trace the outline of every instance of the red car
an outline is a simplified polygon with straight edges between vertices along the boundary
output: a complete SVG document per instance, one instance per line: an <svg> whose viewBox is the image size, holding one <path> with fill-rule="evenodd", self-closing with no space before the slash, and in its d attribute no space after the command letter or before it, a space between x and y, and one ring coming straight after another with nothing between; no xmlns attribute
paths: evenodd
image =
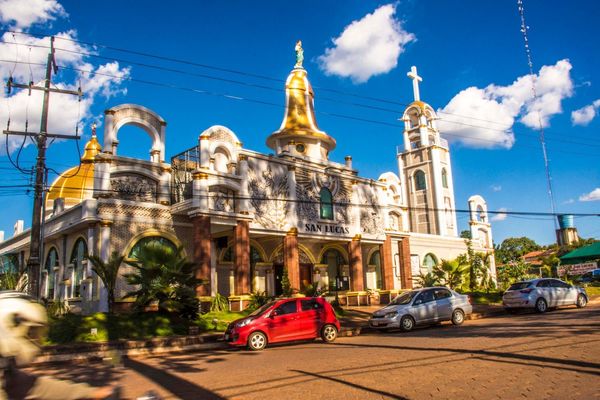
<svg viewBox="0 0 600 400"><path fill-rule="evenodd" d="M249 316L229 323L224 339L233 346L246 346L251 350L255 351L264 349L268 343L276 343L312 339L320 337L327 343L333 342L337 337L340 327L339 322L331 305L323 298L297 298L276 300L266 304L253 312Z"/></svg>

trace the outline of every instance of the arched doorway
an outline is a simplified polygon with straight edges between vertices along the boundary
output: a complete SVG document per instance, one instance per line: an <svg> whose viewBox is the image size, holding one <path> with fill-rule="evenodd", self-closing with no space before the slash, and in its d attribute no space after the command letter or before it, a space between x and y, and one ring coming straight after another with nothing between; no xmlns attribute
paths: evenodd
<svg viewBox="0 0 600 400"><path fill-rule="evenodd" d="M367 286L366 284L367 289L382 289L383 287L382 271L381 266L381 255L379 250L372 253L369 259L367 273Z"/></svg>
<svg viewBox="0 0 600 400"><path fill-rule="evenodd" d="M344 276L343 266L348 264L340 251L332 248L325 251L322 256L321 263L327 265L328 285L330 291L347 290L344 286L339 284L340 283L338 278Z"/></svg>

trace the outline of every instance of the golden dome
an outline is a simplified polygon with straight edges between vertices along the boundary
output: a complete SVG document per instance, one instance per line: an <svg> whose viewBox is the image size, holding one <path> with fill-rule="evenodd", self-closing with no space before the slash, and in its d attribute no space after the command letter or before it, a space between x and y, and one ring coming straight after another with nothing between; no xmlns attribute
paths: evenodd
<svg viewBox="0 0 600 400"><path fill-rule="evenodd" d="M47 194L45 207L47 213L52 213L54 201L59 198L64 198L64 205L65 209L81 203L84 199L93 198L94 176L94 160L96 155L100 153L102 149L94 134L85 147L83 155L81 159L81 165L73 167L62 173L52 184Z"/></svg>
<svg viewBox="0 0 600 400"><path fill-rule="evenodd" d="M291 72L286 81L285 89L286 95L286 108L283 120L279 130L270 135L267 141L267 146L275 150L276 146L276 140L285 138L284 142L308 137L319 139L324 146L330 151L334 149L336 145L336 141L326 133L320 130L316 122L314 107L314 93L311 85L307 77L307 71L301 67L296 67Z"/></svg>

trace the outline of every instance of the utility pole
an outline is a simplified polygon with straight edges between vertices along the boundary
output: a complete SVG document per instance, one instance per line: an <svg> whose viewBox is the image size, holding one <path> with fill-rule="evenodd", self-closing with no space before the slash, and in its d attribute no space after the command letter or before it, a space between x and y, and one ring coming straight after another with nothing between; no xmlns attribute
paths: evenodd
<svg viewBox="0 0 600 400"><path fill-rule="evenodd" d="M59 70L55 60L54 36L52 36L47 60L45 81L44 86L34 86L32 81L28 84L21 84L13 82L11 77L7 84L9 95L12 87L32 90L40 90L44 91L40 128L40 133L4 130L4 134L9 135L29 136L34 138L37 145L36 177L35 181L29 258L27 264L27 270L29 278L29 293L38 299L40 297L41 257L40 250L43 242L42 223L42 210L46 178L46 146L47 138L79 139L79 136L55 134L51 134L47 132L50 92L75 95L82 97L81 87L76 91L51 88L52 73L56 74Z"/></svg>

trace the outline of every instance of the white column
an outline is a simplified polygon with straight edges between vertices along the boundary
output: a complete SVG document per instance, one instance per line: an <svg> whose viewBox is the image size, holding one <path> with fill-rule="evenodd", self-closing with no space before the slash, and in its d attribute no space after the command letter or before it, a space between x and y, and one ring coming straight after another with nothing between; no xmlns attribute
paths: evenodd
<svg viewBox="0 0 600 400"><path fill-rule="evenodd" d="M436 209L437 230L437 234L444 236L447 236L447 227L444 208L445 208L443 198L443 188L441 180L441 168L439 148L435 147L431 147L432 173L432 192L434 199L434 205Z"/></svg>
<svg viewBox="0 0 600 400"><path fill-rule="evenodd" d="M160 139L160 146L159 148L160 152L160 156L158 162L164 162L165 160L165 147L166 127L166 122L161 122Z"/></svg>
<svg viewBox="0 0 600 400"><path fill-rule="evenodd" d="M209 207L209 197L208 175L203 172L193 172L193 206L199 208L204 211L208 211Z"/></svg>
<svg viewBox="0 0 600 400"><path fill-rule="evenodd" d="M210 146L209 137L205 136L201 136L200 139L199 143L200 149L200 167L208 169L209 168L210 156Z"/></svg>
<svg viewBox="0 0 600 400"><path fill-rule="evenodd" d="M407 128L404 130L403 135L404 147L406 152L410 151L411 149L410 141L409 140L408 127L408 123L405 124L407 124Z"/></svg>
<svg viewBox="0 0 600 400"><path fill-rule="evenodd" d="M240 154L238 158L239 160L239 175L241 178L241 185L239 196L240 198L238 202L239 210L240 213L247 214L249 213L249 197L248 182L249 184L248 175L248 169L249 167L248 162L248 158L246 155Z"/></svg>
<svg viewBox="0 0 600 400"><path fill-rule="evenodd" d="M452 213L451 213L453 221L453 235L458 237L458 229L456 215L456 206L453 185L453 177L451 164L450 153L448 149L447 154L446 164L448 189L452 209Z"/></svg>
<svg viewBox="0 0 600 400"><path fill-rule="evenodd" d="M115 134L113 127L113 116L114 112L106 109L104 120L104 132L103 136L104 138L104 142L103 151L112 153L113 143L116 139Z"/></svg>
<svg viewBox="0 0 600 400"><path fill-rule="evenodd" d="M287 209L288 211L286 217L287 222L287 226L286 230L293 228L297 228L298 224L297 205L296 182L295 167L290 165L288 168L288 195L287 195L289 202Z"/></svg>
<svg viewBox="0 0 600 400"><path fill-rule="evenodd" d="M211 248L211 261L210 272L211 292L211 296L215 297L218 291L218 287L217 264L217 251L216 246L212 245Z"/></svg>
<svg viewBox="0 0 600 400"><path fill-rule="evenodd" d="M408 191L404 162L401 154L397 154L398 171L398 175L400 180L401 186L400 194L401 198L400 205L407 205Z"/></svg>
<svg viewBox="0 0 600 400"><path fill-rule="evenodd" d="M110 256L111 250L110 241L111 233L111 229L112 221L100 221L100 257L102 261L107 262ZM104 285L100 280L99 285L99 312L108 312L108 293Z"/></svg>

